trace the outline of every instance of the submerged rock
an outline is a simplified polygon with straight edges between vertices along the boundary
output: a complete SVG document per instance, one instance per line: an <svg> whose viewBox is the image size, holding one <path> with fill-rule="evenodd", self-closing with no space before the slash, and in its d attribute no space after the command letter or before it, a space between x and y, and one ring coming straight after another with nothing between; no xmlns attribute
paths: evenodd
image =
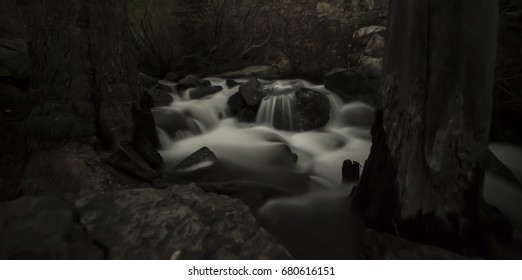
<svg viewBox="0 0 522 280"><path fill-rule="evenodd" d="M326 74L324 77L324 83L326 88L337 94L345 101L363 101L373 105L375 103L380 83L380 79L382 66L378 63L371 63L347 69L339 69Z"/></svg>
<svg viewBox="0 0 522 280"><path fill-rule="evenodd" d="M189 156L176 166L176 170L182 171L185 170L190 169L200 164L207 163L214 163L217 159L216 155L208 148L207 147L203 147Z"/></svg>
<svg viewBox="0 0 522 280"><path fill-rule="evenodd" d="M371 127L373 124L375 116L375 111L372 107L361 102L352 102L354 103L347 104L342 107L339 113L338 118L341 125L346 126Z"/></svg>

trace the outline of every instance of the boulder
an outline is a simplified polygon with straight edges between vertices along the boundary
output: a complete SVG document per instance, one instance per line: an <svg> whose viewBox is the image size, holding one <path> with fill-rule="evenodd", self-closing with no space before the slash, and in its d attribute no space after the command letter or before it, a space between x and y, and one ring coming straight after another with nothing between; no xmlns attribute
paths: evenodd
<svg viewBox="0 0 522 280"><path fill-rule="evenodd" d="M259 89L261 85L257 79L255 78L251 78L247 83L240 86L239 91L239 92L248 106L255 106L260 104L265 95L266 94Z"/></svg>
<svg viewBox="0 0 522 280"><path fill-rule="evenodd" d="M190 94L190 99L201 99L208 96L212 95L221 91L222 89L223 91L223 87L219 86L209 86L211 87L201 88L197 88L190 91L189 96Z"/></svg>
<svg viewBox="0 0 522 280"><path fill-rule="evenodd" d="M186 186L171 186L164 189L144 188L95 193L83 196L71 203L54 196L26 197L0 204L0 259L150 259L157 260L180 259L290 259L291 257L284 247L278 244L272 236L258 226L248 207L236 199L221 195L205 192L193 185Z"/></svg>
<svg viewBox="0 0 522 280"><path fill-rule="evenodd" d="M251 123L251 122L255 122L257 113L259 109L261 102L265 95L265 93L259 89L260 85L259 81L253 77L246 83L240 86L239 91L231 96L228 100L227 103L231 112L231 115L238 119L239 121Z"/></svg>
<svg viewBox="0 0 522 280"><path fill-rule="evenodd" d="M205 192L194 186L174 186L164 189L139 189L92 195L79 199L75 204L79 216L79 220L84 226L86 233L93 237L105 250L107 259L287 259L291 258L285 248L280 245L264 230L258 226L248 207L237 200L229 197Z"/></svg>
<svg viewBox="0 0 522 280"><path fill-rule="evenodd" d="M213 152L209 149L207 147L203 147L189 156L176 166L176 170L181 171L187 170L204 163L214 163L217 159L217 158Z"/></svg>
<svg viewBox="0 0 522 280"><path fill-rule="evenodd" d="M361 102L352 102L354 103L347 104L343 106L338 114L339 123L343 126L370 127L372 126L374 121L375 115L375 110L370 106Z"/></svg>
<svg viewBox="0 0 522 280"><path fill-rule="evenodd" d="M338 95L345 101L362 101L374 105L375 103L377 94L379 89L382 66L378 63L373 63L369 64L365 64L360 66L342 70L337 70L327 73L324 77L324 81L325 87Z"/></svg>
<svg viewBox="0 0 522 280"><path fill-rule="evenodd" d="M329 122L331 107L330 102L326 94L305 88L300 88L295 94L297 105L297 113L295 122L297 125L298 130L307 131L324 127Z"/></svg>
<svg viewBox="0 0 522 280"><path fill-rule="evenodd" d="M50 196L26 197L0 204L0 251L0 259L41 259L58 260L81 259L100 259L104 257L102 248L98 247L92 239L84 233L84 228L76 219L76 214L72 206L59 198Z"/></svg>

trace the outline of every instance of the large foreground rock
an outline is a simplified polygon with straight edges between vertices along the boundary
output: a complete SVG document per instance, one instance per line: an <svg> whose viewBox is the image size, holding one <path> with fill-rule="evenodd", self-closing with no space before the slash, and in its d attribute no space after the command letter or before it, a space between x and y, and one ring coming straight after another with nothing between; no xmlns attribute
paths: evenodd
<svg viewBox="0 0 522 280"><path fill-rule="evenodd" d="M211 193L206 193L194 186L175 186L163 190L155 189L140 189L120 191L110 194L96 194L77 200L76 205L81 221L87 231L105 250L107 258L112 259L286 259L291 258L286 250L281 246L264 230L258 227L254 218L247 207L237 200L224 196Z"/></svg>
<svg viewBox="0 0 522 280"><path fill-rule="evenodd" d="M248 207L235 199L225 196L204 192L195 186L174 186L162 190L152 188L127 190L89 195L81 198L73 205L55 196L26 197L13 201L0 204L0 259L289 259L290 257L285 248L280 245L263 229L259 228Z"/></svg>
<svg viewBox="0 0 522 280"><path fill-rule="evenodd" d="M77 222L72 206L57 197L25 197L17 200L0 204L0 250L0 259L98 259L103 258L103 251L84 232L83 226Z"/></svg>

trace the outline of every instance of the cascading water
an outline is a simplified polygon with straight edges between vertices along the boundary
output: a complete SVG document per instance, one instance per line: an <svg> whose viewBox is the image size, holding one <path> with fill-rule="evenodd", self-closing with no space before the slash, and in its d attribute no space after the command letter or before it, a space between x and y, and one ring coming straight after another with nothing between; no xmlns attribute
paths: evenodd
<svg viewBox="0 0 522 280"><path fill-rule="evenodd" d="M292 131L296 127L295 120L296 110L297 112L296 103L296 99L295 92L290 92L286 93L280 93L265 97L261 103L259 111L256 118L256 124L265 125L279 129L288 130Z"/></svg>
<svg viewBox="0 0 522 280"><path fill-rule="evenodd" d="M214 152L219 159L238 165L253 171L264 170L268 173L276 169L280 173L287 169L293 177L297 173L310 179L314 184L322 186L326 189L332 189L336 186L341 186L341 167L344 160L351 159L362 163L367 158L370 144L369 127L353 126L344 126L339 119L339 112L344 105L337 96L320 85L315 85L303 80L283 80L271 82L263 82L262 87L268 94L262 101L254 124L241 123L230 117L227 107L227 100L239 89L227 87L225 79L209 78L213 86L222 86L223 90L206 98L198 100L189 100L189 90L181 92L170 106L157 108L154 111L178 112L186 121L201 124L200 132L191 130L182 137L175 137L181 133L166 133L162 130L175 129L182 130L191 126L178 125L173 128L159 128L163 148L160 152L168 166L175 166L188 156L203 147L207 147ZM324 127L308 131L296 131L297 102L296 91L302 88L313 90L325 96L329 103L330 120ZM283 145L287 147L299 157L296 163L284 166L273 164L280 159ZM162 115L155 113L157 123L169 123L168 114ZM243 83L247 80L235 80L239 83ZM303 190L309 186L302 186Z"/></svg>
<svg viewBox="0 0 522 280"><path fill-rule="evenodd" d="M239 90L227 87L225 79L209 78L213 86L222 86L223 90L200 100L190 100L190 90L183 91L178 95L173 96L175 100L170 106L155 108L154 113L158 127L158 133L163 147L160 152L168 168L172 168L196 151L206 146L222 161L229 166L213 168L207 164L194 166L212 174L207 181L216 182L235 180L256 181L263 184L276 185L281 188L300 189L308 194L271 200L258 210L258 217L261 223L295 252L308 247L313 239L312 251L301 255L316 257L315 250L327 250L325 257L331 257L333 251L341 254L350 251L347 236L353 233L349 226L340 228L340 224L345 225L349 211L347 196L351 186L342 185L341 168L344 160L351 159L363 164L367 158L371 147L370 127L373 121L374 111L372 107L361 102L344 103L335 95L320 85L315 85L303 80L287 80L263 82L261 87L268 95L261 101L255 123L242 123L231 117L226 101ZM488 172L485 182L484 199L493 204L511 219L515 227L515 235L522 240L522 216L518 210L522 199L522 191L520 187ZM299 114L296 92L302 88L321 93L327 98L329 105L329 121L322 127L300 132L296 118ZM490 147L508 166L518 178L522 181L522 149L510 146L495 144ZM292 153L297 154L297 162L291 162ZM197 173L196 181L204 177L205 173ZM237 79L237 83L244 83L248 80ZM331 238L334 233L340 238ZM304 240L294 238L300 235Z"/></svg>

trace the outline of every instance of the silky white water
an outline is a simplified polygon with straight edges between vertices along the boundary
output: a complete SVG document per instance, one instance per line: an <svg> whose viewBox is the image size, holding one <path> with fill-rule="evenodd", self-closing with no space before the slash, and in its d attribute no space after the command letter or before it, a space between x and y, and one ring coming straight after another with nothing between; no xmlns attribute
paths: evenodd
<svg viewBox="0 0 522 280"><path fill-rule="evenodd" d="M241 123L230 116L227 99L238 91L238 86L229 90L224 79L210 78L212 85L222 86L223 90L213 95L200 100L190 100L188 90L174 96L175 101L169 106L154 109L175 112L194 123L189 132L178 133L172 137L159 128L158 132L163 148L160 152L168 166L174 166L202 147L208 147L218 158L267 176L273 172L299 174L308 177L310 186L301 186L312 192L306 194L271 200L258 210L258 217L262 223L276 232L294 234L295 230L286 227L296 227L299 236L306 236L318 243L321 248L331 251L347 251L342 240L352 233L349 225L340 229L338 225L345 225L349 211L346 198L351 186L343 186L341 171L343 160L350 159L363 164L368 157L371 145L370 128L373 121L373 107L361 102L343 103L336 95L330 92L321 85L317 85L301 80L283 80L271 82L264 81L261 87L272 94L262 102L254 124ZM329 123L323 128L305 132L290 132L294 125L291 120L295 112L295 96L292 91L300 87L306 87L326 94L330 100L331 110ZM522 240L522 188L487 171L484 189L484 199L502 211L513 223L516 237ZM493 144L489 147L496 155L522 181L522 148L501 144ZM285 144L299 157L295 165L274 165L274 160L281 155ZM273 128L276 121L284 124L284 130ZM206 168L210 163L206 162L191 169ZM343 238L332 238L332 233L336 233ZM298 243L298 248L310 246ZM294 240L296 235L291 235L288 240ZM247 80L236 80L241 83Z"/></svg>
<svg viewBox="0 0 522 280"><path fill-rule="evenodd" d="M286 145L299 156L296 165L287 168L306 174L315 181L329 189L341 185L341 168L344 160L349 159L364 163L368 155L370 144L369 127L341 125L338 119L338 113L345 107L349 108L370 107L364 103L345 104L334 94L321 85L317 85L301 80L281 80L273 82L263 82L262 87L271 93L262 101L255 124L241 123L230 117L226 103L229 97L238 91L238 87L228 89L225 80L217 78L208 78L213 85L222 86L223 90L209 97L199 100L190 100L187 90L175 96L175 101L168 107L157 108L154 110L170 110L177 111L201 125L202 134L182 137L170 138L163 131L159 132L163 148L160 152L167 164L175 165L202 147L208 147L219 158L253 170L260 168L270 168L272 160L280 154L282 145ZM295 112L296 101L292 90L296 90L300 87L309 88L327 95L331 104L330 123L325 127L317 130L305 132L290 132L294 125L291 121ZM276 117L287 121L284 130L273 129L273 121ZM236 80L241 83L246 80Z"/></svg>

